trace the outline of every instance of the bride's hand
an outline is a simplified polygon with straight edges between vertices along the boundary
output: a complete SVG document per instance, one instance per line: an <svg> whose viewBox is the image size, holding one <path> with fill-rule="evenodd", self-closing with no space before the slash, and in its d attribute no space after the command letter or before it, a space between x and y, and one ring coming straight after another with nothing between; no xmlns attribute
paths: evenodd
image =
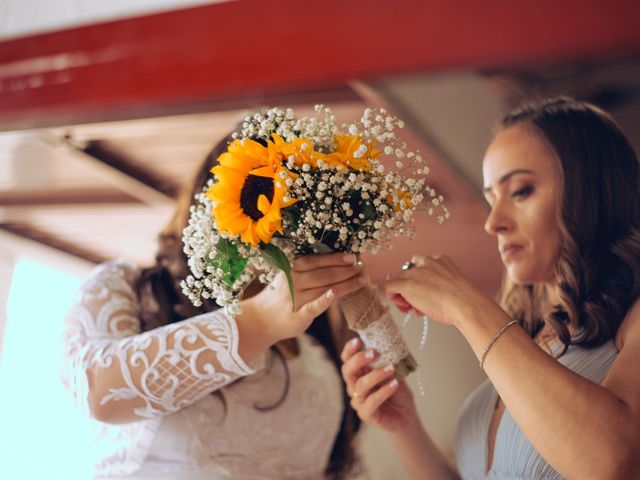
<svg viewBox="0 0 640 480"><path fill-rule="evenodd" d="M278 274L270 286L265 288L249 301L260 307L257 310L264 327L275 342L281 340L294 337L304 332L315 318L323 312L332 304L334 299L362 288L365 279L362 266L357 264L355 255L342 253L322 255L309 255L297 258L293 263L291 273L293 281L295 305L292 305L290 292L287 280L283 273Z"/></svg>
<svg viewBox="0 0 640 480"><path fill-rule="evenodd" d="M412 309L439 322L447 324L454 324L458 318L471 308L476 308L480 305L485 305L489 302L496 303L471 283L460 271L451 259L445 256L436 256L432 257L414 256L411 261L411 268L400 271L391 275L385 285L385 293L403 312Z"/></svg>
<svg viewBox="0 0 640 480"><path fill-rule="evenodd" d="M393 366L373 368L369 365L375 360L376 356L373 350L361 350L361 343L358 338L354 338L346 344L340 357L344 363L341 370L343 378L346 384L347 392L351 398L351 405L363 421L373 424L391 433L403 433L419 423L412 394L404 380L395 378Z"/></svg>

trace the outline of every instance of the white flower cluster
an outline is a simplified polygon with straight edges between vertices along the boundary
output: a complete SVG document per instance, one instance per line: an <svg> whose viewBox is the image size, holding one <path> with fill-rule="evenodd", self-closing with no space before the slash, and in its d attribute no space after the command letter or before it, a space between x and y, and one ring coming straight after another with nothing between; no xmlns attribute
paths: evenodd
<svg viewBox="0 0 640 480"><path fill-rule="evenodd" d="M379 175L379 173L347 170L336 170L325 165L320 168L301 173L292 187L292 195L298 202L291 208L299 213L298 222L292 222L289 216L283 227L297 245L298 253L311 253L319 250L317 243L321 243L334 251L347 251L357 253L371 252L376 253L381 249L390 247L390 239L399 236L412 236L413 228L410 221L415 209L398 197L398 191L406 192L406 198L414 205L420 203L422 196L421 189L424 180L414 181L412 188L396 174Z"/></svg>
<svg viewBox="0 0 640 480"><path fill-rule="evenodd" d="M221 306L227 307L229 313L236 314L240 312L239 308L238 293L244 290L255 276L246 269L232 285L228 285L224 280L226 273L214 260L217 254L218 244L222 238L215 227L211 211L213 204L207 198L203 192L196 196L197 204L190 207L190 216L188 225L183 232L184 251L188 259L188 266L192 273L181 282L183 292L195 306L202 306L202 299L214 299ZM209 180L206 189L212 184L214 180Z"/></svg>
<svg viewBox="0 0 640 480"><path fill-rule="evenodd" d="M241 133L236 132L232 134L233 138L245 138L260 139L264 141L270 140L273 133L277 134L287 142L291 142L297 138L305 138L311 141L316 148L320 147L324 153L331 151L334 144L334 138L337 128L335 117L329 108L319 105L315 106L316 115L312 116L296 118L291 107L285 110L274 108L260 111L247 116L243 119Z"/></svg>
<svg viewBox="0 0 640 480"><path fill-rule="evenodd" d="M294 154L283 160L284 166L296 176L287 179L288 193L297 202L281 211L283 235L275 235L270 243L281 249L289 260L297 255L335 251L346 251L355 253L376 252L391 247L391 240L396 237L414 237L413 215L417 211L424 211L441 223L450 216L442 198L425 182L429 170L418 151L410 151L395 131L404 127L403 122L383 109L366 109L360 120L337 128L331 109L316 105L316 116L296 118L292 110L268 109L245 117L240 133L233 138L250 138L267 143L275 133L289 144L300 138L308 140L312 145L303 144L298 153L303 154L307 148L327 155L326 159L320 155L314 165L297 161ZM280 270L273 263L265 260L264 252L241 242L239 238L230 238L218 233L212 213L213 203L202 193L197 198L197 205L192 207L189 225L184 232L185 251L192 274L182 284L184 292L196 306L204 299L212 298L231 313L239 313L239 299L243 290L257 276L262 283L269 283ZM236 257L246 262L243 272L229 281L230 265L217 260L221 244L228 249L231 244L236 250ZM351 145L350 150L338 145L340 137ZM391 168L385 168L382 161L391 158ZM330 156L337 152L337 159Z"/></svg>

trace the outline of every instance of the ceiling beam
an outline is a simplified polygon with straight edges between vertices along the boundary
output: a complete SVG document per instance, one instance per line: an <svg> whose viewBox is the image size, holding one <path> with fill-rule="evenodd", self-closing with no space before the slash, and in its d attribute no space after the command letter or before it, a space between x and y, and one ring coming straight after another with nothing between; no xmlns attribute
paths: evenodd
<svg viewBox="0 0 640 480"><path fill-rule="evenodd" d="M135 165L129 161L122 155L109 148L104 142L95 140L89 142L82 148L82 152L86 155L101 162L115 171L136 182L150 188L166 197L173 199L178 195L180 187L171 180L159 178L150 171Z"/></svg>
<svg viewBox="0 0 640 480"><path fill-rule="evenodd" d="M350 79L370 79L386 75L453 69L502 69L527 65L581 60L604 55L638 51L640 47L640 3L636 0L487 0L480 2L453 2L449 0L327 0L302 3L298 0L246 0L220 3L109 22L0 42L0 130L58 125L81 119L89 121L152 115L170 109L192 111L205 105L208 110L280 94L321 89L342 89Z"/></svg>
<svg viewBox="0 0 640 480"><path fill-rule="evenodd" d="M96 141L91 141L81 145L75 144L72 138L51 136L47 136L42 139L52 147L62 149L68 155L72 155L80 161L92 164L97 174L101 176L103 180L120 191L148 205L164 207L168 204L172 204L177 193L178 186L167 180L159 179L149 172L133 165L119 154L106 148L102 142Z"/></svg>
<svg viewBox="0 0 640 480"><path fill-rule="evenodd" d="M118 190L94 189L39 190L22 190L0 191L0 208L31 207L44 208L66 206L64 207L112 204L119 204L140 203L138 199Z"/></svg>
<svg viewBox="0 0 640 480"><path fill-rule="evenodd" d="M97 252L92 251L56 237L49 233L21 223L0 223L0 230L10 233L17 236L31 240L95 264L103 263L109 259Z"/></svg>

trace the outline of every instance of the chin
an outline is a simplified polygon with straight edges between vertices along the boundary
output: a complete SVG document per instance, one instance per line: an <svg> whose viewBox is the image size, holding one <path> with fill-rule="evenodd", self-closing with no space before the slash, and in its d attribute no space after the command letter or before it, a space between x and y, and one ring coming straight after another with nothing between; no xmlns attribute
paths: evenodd
<svg viewBox="0 0 640 480"><path fill-rule="evenodd" d="M516 267L512 265L506 269L508 275L511 281L517 285L522 286L528 286L539 283L544 283L548 282L549 275L544 275L543 272L538 271L534 271Z"/></svg>

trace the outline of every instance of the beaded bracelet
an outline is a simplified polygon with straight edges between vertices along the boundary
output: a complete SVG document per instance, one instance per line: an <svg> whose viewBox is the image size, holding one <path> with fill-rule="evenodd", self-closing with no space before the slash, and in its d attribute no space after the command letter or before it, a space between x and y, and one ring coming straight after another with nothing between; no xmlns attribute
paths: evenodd
<svg viewBox="0 0 640 480"><path fill-rule="evenodd" d="M512 320L504 325L496 334L487 345L482 354L479 363L480 368L483 369L484 362L487 355L489 351L500 336L512 325L517 324L517 320Z"/></svg>

